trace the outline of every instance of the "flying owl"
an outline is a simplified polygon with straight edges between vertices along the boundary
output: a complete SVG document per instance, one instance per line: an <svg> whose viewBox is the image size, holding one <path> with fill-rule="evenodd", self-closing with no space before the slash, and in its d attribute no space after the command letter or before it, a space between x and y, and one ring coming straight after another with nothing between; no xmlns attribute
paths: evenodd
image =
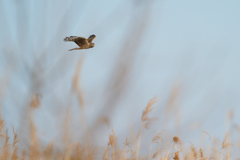
<svg viewBox="0 0 240 160"><path fill-rule="evenodd" d="M80 48L75 48L68 50L70 51L75 50L86 49L93 48L95 44L91 42L95 39L96 36L94 35L90 35L88 39L87 39L84 37L71 36L69 37L64 38L64 41L72 41L76 43L79 47Z"/></svg>

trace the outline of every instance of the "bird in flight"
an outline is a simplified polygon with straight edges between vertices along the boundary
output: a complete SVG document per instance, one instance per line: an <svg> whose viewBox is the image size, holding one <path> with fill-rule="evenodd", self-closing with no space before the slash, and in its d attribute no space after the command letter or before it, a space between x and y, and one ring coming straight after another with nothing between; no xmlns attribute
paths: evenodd
<svg viewBox="0 0 240 160"><path fill-rule="evenodd" d="M95 39L96 36L94 35L90 35L88 39L87 39L84 37L71 36L69 37L64 38L64 41L72 41L76 43L79 47L80 48L75 48L68 50L70 51L75 50L86 49L93 48L95 44L91 42Z"/></svg>

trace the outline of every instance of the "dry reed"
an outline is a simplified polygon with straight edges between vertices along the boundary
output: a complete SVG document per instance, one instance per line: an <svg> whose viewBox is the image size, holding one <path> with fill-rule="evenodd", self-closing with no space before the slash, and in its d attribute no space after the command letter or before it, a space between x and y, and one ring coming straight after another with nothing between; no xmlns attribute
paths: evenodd
<svg viewBox="0 0 240 160"><path fill-rule="evenodd" d="M14 160L30 160L34 159L39 160L43 159L44 160L60 159L65 160L80 160L84 159L89 160L93 160L98 153L96 152L99 147L96 147L92 149L87 145L82 145L78 142L64 147L67 147L62 150L51 141L44 150L39 143L39 139L37 135L37 130L34 124L33 117L33 113L36 108L40 107L41 103L37 95L34 95L31 102L31 115L30 124L31 132L30 136L31 142L28 148L23 150L20 154L18 151L18 145L19 139L14 127L12 125L13 135L13 139L12 144L9 143L9 139L8 130L3 131L5 125L4 120L0 120L0 136L4 141L3 146L0 150L0 160L7 160L9 159ZM137 137L138 138L136 151L132 148L127 137L125 140L123 150L119 147L117 139L116 133L113 129L109 135L109 140L106 148L101 159L106 160L147 160L155 159L160 160L166 160L170 157L175 160L183 159L179 157L179 153L183 154L183 150L181 145L181 151L174 151L174 158L170 152L173 144L178 145L178 144L183 145L179 137L175 136L172 140L170 147L166 155L162 154L164 149L165 148L160 148L160 143L163 139L164 132L162 131L156 133L152 139L148 156L142 155L139 151L140 147L141 133L141 129ZM211 159L215 160L220 159L225 159L227 160L231 158L231 155L229 151L227 151L224 157L224 149L227 149L231 146L230 135L231 134L227 133L222 143L221 152L216 148L211 148L211 155L208 157L204 157L203 149L201 147L198 151L192 142L186 154L184 159L186 160L194 159L195 160L206 160ZM154 118L149 118L149 114L153 109L152 105L157 102L155 97L151 100L150 100L145 109L142 116L142 123L140 128L148 128L144 123L151 123ZM152 148L153 144L157 144L158 146L156 150L152 156ZM164 156L164 159L159 157ZM210 136L206 131L205 133Z"/></svg>

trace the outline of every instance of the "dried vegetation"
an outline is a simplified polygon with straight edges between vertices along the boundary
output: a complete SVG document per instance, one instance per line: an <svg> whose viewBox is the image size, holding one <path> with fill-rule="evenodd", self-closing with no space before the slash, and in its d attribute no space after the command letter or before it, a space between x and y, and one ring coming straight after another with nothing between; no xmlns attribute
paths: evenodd
<svg viewBox="0 0 240 160"><path fill-rule="evenodd" d="M139 46L141 46L144 39L143 36L146 30L151 12L151 2L136 1L136 6L140 6L142 2L144 7L136 7L133 11L129 26L124 39L122 47L118 53L117 60L110 76L108 85L104 96L105 100L101 111L95 118L93 124L88 126L85 114L85 101L84 96L80 82L80 75L83 59L80 59L73 77L69 103L66 112L64 123L60 132L63 136L63 143L58 143L53 140L46 145L42 143L37 130L37 126L34 122L34 112L41 107L41 100L43 96L40 93L34 94L40 90L47 90L52 89L49 84L55 85L49 82L54 82L63 77L68 72L67 65L63 63L70 55L63 53L64 56L52 66L46 65L44 60L49 59L53 59L53 57L47 57L50 53L45 51L31 66L27 63L23 63L30 76L30 95L33 95L31 101L23 111L23 119L29 122L22 125L25 130L24 126L29 126L29 135L25 136L30 140L28 144L27 140L20 137L17 130L13 126L11 131L13 136L9 139L9 131L5 126L4 121L0 114L0 137L1 141L0 154L0 160L92 160L96 159L109 160L167 160L171 159L180 160L228 160L232 159L232 147L236 148L240 147L240 138L236 144L232 142L230 133L227 133L221 145L215 143L208 132L202 131L209 136L213 143L208 146L196 146L192 143L189 145L184 145L182 139L177 136L170 136L167 131L161 130L155 134L150 142L150 146L143 145L142 141L143 131L150 129L153 122L157 121L159 117L152 117L151 114L154 110L154 106L157 102L157 97L150 100L142 114L138 116L141 121L136 135L125 137L125 142L118 141L118 134L113 128L109 136L108 142L103 146L94 146L94 139L91 139L91 135L101 139L99 132L100 129L104 130L103 123L109 126L111 117L108 115L113 115L114 108L121 100L128 88L135 57L137 55ZM167 128L169 120L172 114L175 120L176 130L180 129L179 121L180 117L177 110L179 89L174 86L166 106L164 116L164 128ZM75 139L70 139L69 123L71 116L71 109L75 97L76 97L81 123L82 134L83 140ZM106 24L104 27L98 26L95 28L106 29L108 34L110 29ZM111 15L121 15L120 7ZM59 26L64 26L69 23L63 20ZM56 69L61 70L61 74L54 75ZM26 141L27 146L22 147L21 141ZM61 99L56 99L59 106L61 105ZM149 154L143 155L142 150L146 150ZM240 127L236 126L238 133L240 133ZM19 33L25 34L20 29ZM53 47L58 49L59 45ZM106 129L103 132L108 133ZM21 28L29 28L25 26ZM26 36L18 36L21 38Z"/></svg>
<svg viewBox="0 0 240 160"><path fill-rule="evenodd" d="M77 142L61 148L58 146L54 145L54 141L51 141L45 148L39 144L40 140L41 139L37 138L36 129L32 117L32 111L31 113L30 126L31 130L30 139L31 140L29 146L20 153L18 149L18 143L19 141L17 133L12 125L13 138L12 145L9 141L8 130L3 131L5 125L4 120L0 119L0 136L2 141L4 142L0 149L0 159L3 160L36 160L50 160L54 159L71 160L91 160L98 159L100 154L103 160L145 160L143 159L149 160L153 159L160 160L166 160L171 159L178 160L182 159L187 160L220 160L218 159L225 160L231 159L231 147L233 145L230 139L230 135L231 134L227 133L222 143L220 151L217 147L211 149L207 156L202 148L196 147L191 142L189 146L184 146L180 138L176 136L172 138L172 141L169 150L167 151L165 146L161 145L165 132L166 131L162 130L156 133L152 140L150 148L149 155L143 155L139 152L140 148L147 149L147 146L141 146L141 135L144 128L148 129L150 124L157 119L149 117L154 105L157 102L156 97L149 101L142 115L142 120L139 133L135 137L135 143L130 143L128 137L125 140L124 144L124 148L121 148L115 131L113 128L110 134L109 132L109 140L106 148L98 146L91 146L91 144L84 142ZM31 110L35 109L41 105L38 94L33 96L30 106ZM152 146L155 144L159 146L154 149L154 153L152 155ZM175 144L175 148L171 149L173 144ZM210 135L206 131L206 134ZM177 147L178 144L181 147Z"/></svg>

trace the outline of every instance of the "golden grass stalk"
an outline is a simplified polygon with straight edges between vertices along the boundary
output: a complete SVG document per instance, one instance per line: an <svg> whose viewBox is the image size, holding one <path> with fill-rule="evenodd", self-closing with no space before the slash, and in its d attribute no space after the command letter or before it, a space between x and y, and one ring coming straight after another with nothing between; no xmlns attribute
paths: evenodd
<svg viewBox="0 0 240 160"><path fill-rule="evenodd" d="M209 159L213 159L216 160L220 159L218 156L220 152L221 154L221 152L214 148L210 149L214 152L210 155Z"/></svg>
<svg viewBox="0 0 240 160"><path fill-rule="evenodd" d="M228 141L227 143L227 139L229 135L229 134L228 132L225 136L224 140L222 144L222 149L226 148L230 145Z"/></svg>
<svg viewBox="0 0 240 160"><path fill-rule="evenodd" d="M170 148L167 154L164 159L165 160L167 160L168 156L172 146L173 142L173 140L170 147Z"/></svg>
<svg viewBox="0 0 240 160"><path fill-rule="evenodd" d="M130 150L131 155L130 156L130 160L132 160L136 159L135 155L137 154L133 151L132 147Z"/></svg>
<svg viewBox="0 0 240 160"><path fill-rule="evenodd" d="M71 149L75 146L75 144L71 144L73 145L68 146L65 150L63 154L63 156L64 158L62 159L66 160L70 160L71 158L71 151L70 153Z"/></svg>
<svg viewBox="0 0 240 160"><path fill-rule="evenodd" d="M85 104L84 99L83 90L81 86L80 80L81 80L80 76L84 58L82 55L79 59L78 64L77 64L73 79L72 88L72 93L73 91L76 95L78 100L79 108L80 119L83 130L84 136L84 140L85 140L84 144L86 148L87 155L91 154L90 153L89 148L91 148L91 145L90 134L86 126L85 110L84 106Z"/></svg>
<svg viewBox="0 0 240 160"><path fill-rule="evenodd" d="M139 151L141 142L141 138L142 128L141 126L139 133L137 137L138 137L137 149L136 154L136 160L138 160Z"/></svg>
<svg viewBox="0 0 240 160"><path fill-rule="evenodd" d="M20 160L24 160L25 158L26 153L26 149L25 148L22 152L20 159Z"/></svg>
<svg viewBox="0 0 240 160"><path fill-rule="evenodd" d="M153 109L154 109L153 104L154 104L159 100L155 99L158 97L155 97L151 99L148 103L144 111L143 112L141 121L141 125L139 133L137 137L138 137L137 149L136 154L136 160L138 160L140 146L141 142L142 126L146 128L147 130L149 126L152 121L157 120L157 118L149 118L148 116Z"/></svg>
<svg viewBox="0 0 240 160"><path fill-rule="evenodd" d="M117 136L116 138L114 130L112 127L112 133L110 133L109 138L108 146L109 145L111 145L112 149L112 156L113 160L115 160L114 153L115 155L114 151L114 147L117 141Z"/></svg>
<svg viewBox="0 0 240 160"><path fill-rule="evenodd" d="M173 142L175 143L175 149L177 149L176 145L179 143L180 143L180 139L176 136L173 138Z"/></svg>
<svg viewBox="0 0 240 160"><path fill-rule="evenodd" d="M176 152L175 153L175 157L172 159L179 160L179 151L178 151Z"/></svg>
<svg viewBox="0 0 240 160"><path fill-rule="evenodd" d="M127 146L131 147L129 141L128 143L128 138L125 139L124 148L124 160L127 160Z"/></svg>
<svg viewBox="0 0 240 160"><path fill-rule="evenodd" d="M19 140L18 139L17 134L14 129L14 126L12 125L14 137L12 148L17 147L16 144L17 144Z"/></svg>
<svg viewBox="0 0 240 160"><path fill-rule="evenodd" d="M63 134L63 142L64 146L69 146L69 121L70 111L71 105L69 105L67 109L66 116L65 117L63 129L64 129Z"/></svg>
<svg viewBox="0 0 240 160"><path fill-rule="evenodd" d="M37 108L41 105L40 100L41 94L40 93L36 93L32 98L31 103L30 107L31 105L31 109Z"/></svg>
<svg viewBox="0 0 240 160"><path fill-rule="evenodd" d="M108 153L110 144L108 143L107 149L105 151L103 155L103 160L107 160L108 158Z"/></svg>
<svg viewBox="0 0 240 160"><path fill-rule="evenodd" d="M164 151L164 148L163 148L158 148L155 152L152 157L152 159L156 158L159 159L159 156L163 149Z"/></svg>
<svg viewBox="0 0 240 160"><path fill-rule="evenodd" d="M221 160L223 160L223 150L224 148L228 148L231 144L232 143L228 141L229 133L227 133L222 144L221 156Z"/></svg>
<svg viewBox="0 0 240 160"><path fill-rule="evenodd" d="M151 99L148 103L144 111L143 110L141 125L147 129L148 129L150 124L151 124L152 121L157 120L157 118L150 118L148 117L149 115L152 111L154 109L153 104L154 104L159 100L155 99L158 97L155 97Z"/></svg>
<svg viewBox="0 0 240 160"><path fill-rule="evenodd" d="M4 138L3 129L5 125L4 120L1 119L1 117L0 117L0 137ZM0 115L1 116L1 115Z"/></svg>
<svg viewBox="0 0 240 160"><path fill-rule="evenodd" d="M163 159L166 160L167 160L169 153L171 149L173 143L175 143L175 144L180 142L180 140L176 135L175 138L174 136L169 150L167 156Z"/></svg>
<svg viewBox="0 0 240 160"><path fill-rule="evenodd" d="M82 156L85 150L85 148L81 149L81 144L78 142L74 147L72 152L74 159L83 159L83 157Z"/></svg>
<svg viewBox="0 0 240 160"><path fill-rule="evenodd" d="M13 125L12 125L14 137L12 148L13 149L12 158L10 159L14 160L17 160L19 158L18 155L18 148L17 144L19 140L18 139L17 134L14 129Z"/></svg>
<svg viewBox="0 0 240 160"><path fill-rule="evenodd" d="M54 151L53 144L53 139L47 146L46 148L42 153L43 158L47 160L48 159L53 159L53 149Z"/></svg>
<svg viewBox="0 0 240 160"><path fill-rule="evenodd" d="M30 117L30 148L29 159L35 159L40 156L39 145L37 139L36 133L36 129L33 121L33 110L37 108L41 105L39 97L40 97L40 94L35 94L32 98L31 104L30 106L31 110Z"/></svg>
<svg viewBox="0 0 240 160"><path fill-rule="evenodd" d="M15 147L12 154L11 160L17 160L19 158L18 155L18 147Z"/></svg>
<svg viewBox="0 0 240 160"><path fill-rule="evenodd" d="M198 152L196 150L197 147L194 147L193 143L191 143L190 148L192 155L194 159L198 159Z"/></svg>
<svg viewBox="0 0 240 160"><path fill-rule="evenodd" d="M204 159L203 152L202 148L199 149L200 159L203 160Z"/></svg>
<svg viewBox="0 0 240 160"><path fill-rule="evenodd" d="M212 139L209 133L205 131L201 131L204 133L208 135L210 140ZM211 149L211 142L209 145L209 152ZM210 153L209 153L207 157L209 157Z"/></svg>
<svg viewBox="0 0 240 160"><path fill-rule="evenodd" d="M10 144L7 142L9 141L8 130L5 131L7 132L3 135L4 139L5 143L4 141L4 146L1 153L0 159L2 159L0 160L4 159L2 160L9 159L11 154L10 153Z"/></svg>
<svg viewBox="0 0 240 160"><path fill-rule="evenodd" d="M152 144L151 142L150 150L148 158L148 160L150 160L151 152L153 142Z"/></svg>
<svg viewBox="0 0 240 160"><path fill-rule="evenodd" d="M160 136L162 136L162 132L157 132L159 133L156 133L152 140L151 147L150 145L150 150L148 160L150 160L151 152L152 146L155 142L156 143L159 145L160 142L162 137Z"/></svg>
<svg viewBox="0 0 240 160"><path fill-rule="evenodd" d="M141 157L141 159L139 160L146 160L147 158L146 154L145 156Z"/></svg>
<svg viewBox="0 0 240 160"><path fill-rule="evenodd" d="M81 56L76 67L76 68L73 79L72 87L72 91L76 92L78 97L79 107L83 107L82 108L84 107L84 103L83 92L81 88L80 81L81 70L83 62L83 57Z"/></svg>

